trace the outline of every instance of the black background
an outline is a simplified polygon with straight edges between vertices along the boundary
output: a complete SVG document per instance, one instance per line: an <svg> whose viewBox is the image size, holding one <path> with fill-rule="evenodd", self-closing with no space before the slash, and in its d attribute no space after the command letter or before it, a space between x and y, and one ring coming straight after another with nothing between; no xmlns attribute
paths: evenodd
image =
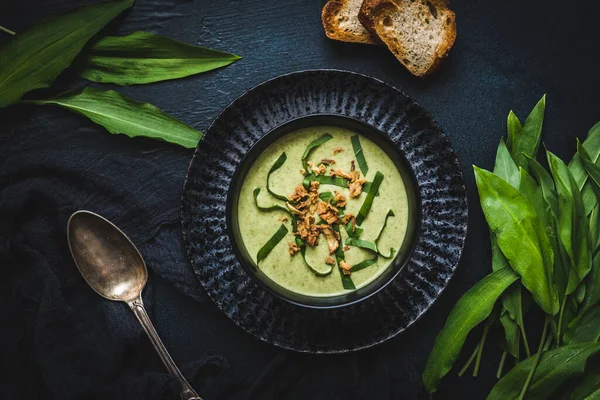
<svg viewBox="0 0 600 400"><path fill-rule="evenodd" d="M199 287L183 252L179 220L179 199L191 151L157 141L108 134L83 118L53 107L14 106L0 111L0 283L0 327L1 353L0 397L11 399L144 399L176 398L176 389L127 306L102 300L82 281L70 257L66 240L66 221L72 212L83 207L100 213L116 222L138 245L150 268L150 280L144 296L157 330L186 375L205 400L236 398L277 399L407 399L423 397L420 376L437 332L460 295L490 271L488 239L474 184L471 164L491 169L498 140L504 135L507 112L512 108L522 120L543 94L548 93L544 140L549 149L569 160L576 143L600 117L600 48L597 21L599 2L491 0L454 1L450 6L457 14L457 41L438 72L423 80L412 76L382 47L334 42L325 37L320 20L321 0L262 0L210 1L141 0L103 32L122 35L139 30L155 32L187 42L239 54L243 59L226 68L189 78L119 90L132 98L150 102L202 131L231 100L258 83L284 73L312 68L335 68L359 72L379 78L405 91L431 112L450 137L461 163L469 193L469 234L462 260L447 290L422 319L402 335L374 348L341 356L314 356L283 351L248 335L221 314ZM85 3L77 0L1 0L0 23L18 32L44 18ZM457 378L454 370L444 381L436 398L484 398L493 385L500 352L491 340L485 349L480 376ZM82 83L73 68L63 74L50 92L57 92ZM465 353L470 353L477 336L468 340Z"/></svg>

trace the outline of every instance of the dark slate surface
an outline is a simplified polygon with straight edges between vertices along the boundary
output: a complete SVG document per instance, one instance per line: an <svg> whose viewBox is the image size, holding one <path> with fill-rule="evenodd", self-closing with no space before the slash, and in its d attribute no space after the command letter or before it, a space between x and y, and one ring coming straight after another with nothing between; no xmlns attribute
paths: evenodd
<svg viewBox="0 0 600 400"><path fill-rule="evenodd" d="M176 398L172 384L126 306L105 302L86 287L70 259L65 238L66 219L74 209L87 208L101 213L117 222L138 244L150 267L150 284L144 296L157 327L173 356L205 399L251 398L255 399L418 398L422 393L419 377L436 334L457 298L489 271L489 252L482 215L478 208L470 164L490 167L510 108L523 118L543 93L549 94L544 142L565 159L574 151L574 137L582 137L600 117L600 65L595 17L600 10L599 2L531 1L456 1L451 6L457 12L458 39L448 59L437 73L424 81L410 76L383 48L328 41L320 25L321 1L291 0L200 1L140 0L130 12L106 30L122 34L140 30L154 31L186 42L238 53L245 58L228 68L183 80L121 89L126 95L153 103L201 130L231 101L249 87L280 74L303 69L337 68L369 74L400 88L427 108L448 134L460 158L470 197L469 237L461 263L449 287L429 312L407 332L376 348L341 356L316 356L291 353L260 342L231 323L202 292L184 256L179 223L179 196L192 152L159 142L110 135L82 118L54 108L16 106L0 112L0 265L3 271L0 314L1 367L0 390L7 399L146 398ZM1 0L0 23L18 32L42 18L84 3L76 0ZM493 384L500 352L491 345L486 348L480 378L456 378L454 372L442 384L438 398L483 398ZM73 73L65 73L56 84L56 92L79 83Z"/></svg>

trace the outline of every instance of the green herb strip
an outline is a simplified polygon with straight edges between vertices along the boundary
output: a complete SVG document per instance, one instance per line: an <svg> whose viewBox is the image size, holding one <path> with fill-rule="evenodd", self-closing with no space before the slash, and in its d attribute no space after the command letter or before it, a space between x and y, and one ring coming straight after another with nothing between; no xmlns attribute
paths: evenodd
<svg viewBox="0 0 600 400"><path fill-rule="evenodd" d="M256 207L261 211L266 212L276 211L280 211L286 213L290 218L292 225L293 231L295 231L297 222L295 216L287 208L280 205L274 204L270 206L260 206L258 203L258 197L261 190L260 188L255 188L253 192L254 199Z"/></svg>
<svg viewBox="0 0 600 400"><path fill-rule="evenodd" d="M338 246L338 247L335 253L336 258L336 262L338 266L343 286L344 289L349 290L356 290L356 287L353 282L349 275L344 275L342 270L340 266L340 262L344 260L344 254L342 246ZM333 226L333 230L339 234L340 234L339 225L335 224Z"/></svg>
<svg viewBox="0 0 600 400"><path fill-rule="evenodd" d="M351 272L354 273L368 267L377 262L377 256L373 257L375 258L367 259L353 266L352 267Z"/></svg>
<svg viewBox="0 0 600 400"><path fill-rule="evenodd" d="M365 249L370 250L376 253L378 253L378 251L375 243L364 240L352 238L348 238L345 242L345 245L352 246Z"/></svg>
<svg viewBox="0 0 600 400"><path fill-rule="evenodd" d="M355 227L354 232L352 228L352 223L351 221L344 225L344 227L347 233L350 238L356 239L360 238L361 234L362 234L363 230L362 228Z"/></svg>
<svg viewBox="0 0 600 400"><path fill-rule="evenodd" d="M368 167L360 141L359 137L356 135L351 137L352 146L355 154L355 156L361 171L366 178L368 171Z"/></svg>
<svg viewBox="0 0 600 400"><path fill-rule="evenodd" d="M329 200L332 200L333 202L334 196L331 192L323 192L319 194L319 198L323 201L325 202L329 202Z"/></svg>
<svg viewBox="0 0 600 400"><path fill-rule="evenodd" d="M370 189L362 205L356 218L357 225L361 225L366 217L370 210L376 193L378 193L380 185L383 180L384 176L381 172L377 171L374 178Z"/></svg>
<svg viewBox="0 0 600 400"><path fill-rule="evenodd" d="M304 261L306 265L315 275L320 276L326 276L330 274L333 270L333 265L326 265L326 270L320 270L311 265L306 258L306 245L304 241L300 238L296 237L295 240L296 245L301 248L300 252Z"/></svg>
<svg viewBox="0 0 600 400"><path fill-rule="evenodd" d="M379 250L379 248L378 243L386 226L387 226L387 222L389 217L393 217L395 216L394 212L390 209L387 213L383 224L374 242L379 254L380 255L384 258L388 259L393 257L396 251L396 249L392 248L390 248L390 252L387 256L383 254Z"/></svg>
<svg viewBox="0 0 600 400"><path fill-rule="evenodd" d="M257 253L257 264L268 256L268 255L285 236L289 231L283 223L278 230Z"/></svg>
<svg viewBox="0 0 600 400"><path fill-rule="evenodd" d="M307 147L305 151L302 156L301 160L304 167L307 171L310 171L307 162L311 152L317 147L333 138L332 134L326 133L320 137L319 138L312 141Z"/></svg>
<svg viewBox="0 0 600 400"><path fill-rule="evenodd" d="M308 189L311 181L316 181L323 185L331 185L340 187L344 188L348 188L348 182L345 178L328 176L326 175L320 175L308 174L304 179L302 183L304 187ZM370 192L373 184L370 182L365 182L362 187L362 191L366 193Z"/></svg>
<svg viewBox="0 0 600 400"><path fill-rule="evenodd" d="M271 174L277 170L284 164L287 159L287 155L284 151L275 162L269 171L267 177L267 189L269 193L278 199L287 202L289 197L281 195L274 192L270 189L270 178Z"/></svg>

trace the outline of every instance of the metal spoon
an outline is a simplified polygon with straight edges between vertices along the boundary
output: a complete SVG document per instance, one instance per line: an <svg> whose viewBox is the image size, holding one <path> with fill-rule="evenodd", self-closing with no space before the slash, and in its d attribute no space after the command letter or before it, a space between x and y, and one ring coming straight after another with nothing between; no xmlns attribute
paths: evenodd
<svg viewBox="0 0 600 400"><path fill-rule="evenodd" d="M182 387L181 396L183 400L202 400L185 379L164 346L151 322L143 304L141 294L147 280L147 271L145 263L141 255L133 243L122 231L109 221L101 216L89 211L81 210L73 213L68 222L67 231L69 245L72 255L79 270L89 285L100 295L110 300L121 301L127 303L141 324L169 372L178 379Z"/></svg>

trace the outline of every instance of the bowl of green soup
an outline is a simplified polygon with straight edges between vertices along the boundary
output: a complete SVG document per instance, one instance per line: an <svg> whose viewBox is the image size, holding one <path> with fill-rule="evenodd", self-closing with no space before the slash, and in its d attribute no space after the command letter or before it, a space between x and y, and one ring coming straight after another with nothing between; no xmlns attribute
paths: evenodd
<svg viewBox="0 0 600 400"><path fill-rule="evenodd" d="M416 178L405 157L387 136L367 123L346 116L318 114L292 119L268 132L250 148L239 164L231 180L227 198L227 230L236 256L246 272L260 285L277 297L300 306L315 308L334 308L356 303L378 292L397 276L410 257L419 234L421 217L421 202Z"/></svg>

